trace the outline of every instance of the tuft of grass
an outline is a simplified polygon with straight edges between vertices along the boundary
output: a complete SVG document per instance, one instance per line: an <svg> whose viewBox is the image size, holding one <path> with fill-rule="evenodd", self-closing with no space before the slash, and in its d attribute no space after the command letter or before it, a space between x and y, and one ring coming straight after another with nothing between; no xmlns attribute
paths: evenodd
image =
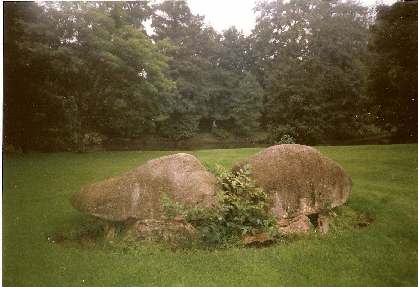
<svg viewBox="0 0 418 287"><path fill-rule="evenodd" d="M69 202L70 196L84 185L126 172L150 159L172 153L151 151L113 152L35 154L6 156L3 163L3 286L264 286L416 286L418 263L418 204L418 145L375 146L317 147L321 151L342 165L353 178L353 191L346 206L338 209L330 234L323 236L316 233L261 249L234 247L228 249L212 250L189 248L176 248L148 242L99 242L101 227L88 216L81 214L72 208ZM210 168L218 164L228 167L260 150L252 149L206 150L192 152ZM59 245L50 235L61 235L64 243Z"/></svg>

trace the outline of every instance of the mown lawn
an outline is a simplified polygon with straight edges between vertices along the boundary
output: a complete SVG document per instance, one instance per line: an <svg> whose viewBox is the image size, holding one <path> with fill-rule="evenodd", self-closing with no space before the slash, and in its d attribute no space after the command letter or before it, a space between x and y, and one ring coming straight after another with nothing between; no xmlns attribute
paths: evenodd
<svg viewBox="0 0 418 287"><path fill-rule="evenodd" d="M325 236L313 235L265 248L240 248L212 251L198 249L173 251L153 245L141 245L136 249L125 252L121 249L109 249L98 246L86 248L74 245L52 243L47 238L61 230L67 230L80 224L86 217L72 208L68 198L83 185L122 173L146 161L173 152L97 152L84 154L66 153L18 155L6 156L3 163L3 286L119 286L123 287L146 286L418 286L418 145L389 145L376 146L318 147L321 151L341 164L352 177L354 186L352 194L340 221L352 210L366 214L375 220L368 227L360 228L335 224L330 233ZM231 150L205 150L192 152L210 167L217 163L229 167L236 161L255 153L259 149L235 149Z"/></svg>

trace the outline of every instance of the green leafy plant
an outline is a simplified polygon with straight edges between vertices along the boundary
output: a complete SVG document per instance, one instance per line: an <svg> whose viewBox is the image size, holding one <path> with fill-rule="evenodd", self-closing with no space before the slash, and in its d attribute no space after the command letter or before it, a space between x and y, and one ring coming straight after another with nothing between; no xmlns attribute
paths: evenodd
<svg viewBox="0 0 418 287"><path fill-rule="evenodd" d="M295 143L295 139L290 135L286 134L282 136L279 141L278 144L293 144Z"/></svg>
<svg viewBox="0 0 418 287"><path fill-rule="evenodd" d="M198 238L203 243L211 245L228 245L235 242L240 242L243 237L249 235L254 235L265 232L269 233L272 238L278 235L275 222L275 218L270 214L269 209L268 196L250 177L251 171L248 165L235 172L227 170L221 166L217 166L216 172L217 178L221 188L217 195L218 199L218 203L215 207L211 208L186 207L177 203L172 202L168 196L164 195L160 198L165 209L167 218L173 218L178 214L184 217L187 222L192 224L198 232Z"/></svg>
<svg viewBox="0 0 418 287"><path fill-rule="evenodd" d="M290 144L295 143L295 139L298 134L297 129L293 127L289 126L285 125L287 126L270 126L268 127L269 133L269 142L276 144Z"/></svg>
<svg viewBox="0 0 418 287"><path fill-rule="evenodd" d="M219 167L218 179L223 189L219 194L223 212L225 223L232 233L241 235L254 234L265 231L274 225L274 219L269 212L268 195L260 188L256 184L250 177L251 171L248 164L236 172L227 171L223 168Z"/></svg>
<svg viewBox="0 0 418 287"><path fill-rule="evenodd" d="M165 214L168 219L174 219L178 214L182 215L186 213L186 208L182 205L179 203L172 201L167 194L163 193L160 197L160 201L162 205L164 208Z"/></svg>

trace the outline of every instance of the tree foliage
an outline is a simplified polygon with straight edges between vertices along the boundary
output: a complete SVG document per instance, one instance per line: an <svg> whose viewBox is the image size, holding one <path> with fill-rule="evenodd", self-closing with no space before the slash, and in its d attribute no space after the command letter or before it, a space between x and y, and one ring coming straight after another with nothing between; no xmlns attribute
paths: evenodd
<svg viewBox="0 0 418 287"><path fill-rule="evenodd" d="M22 134L33 133L34 142L29 142L39 148L47 148L58 145L50 140L60 140L62 145L82 149L84 135L90 132L98 132L112 137L119 136L129 137L141 135L154 129L154 119L166 111L164 105L175 84L164 75L163 71L167 66L167 58L159 52L159 44L154 44L136 22L130 23L130 19L121 12L133 8L131 4L113 4L89 2L51 3L42 8L32 4L28 5L15 3L6 4L6 18L13 23L6 25L6 69L21 69L20 72L5 72L10 78L6 79L7 98L12 102L6 102L6 131L17 132ZM29 103L35 110L21 110L21 104ZM22 86L14 82L23 80L36 87ZM16 121L9 121L9 114L17 117ZM33 14L33 18L24 17L24 13ZM25 102L26 93L32 98ZM20 24L17 30L13 22ZM25 117L29 117L33 121L28 121ZM17 110L9 112L8 108Z"/></svg>
<svg viewBox="0 0 418 287"><path fill-rule="evenodd" d="M401 141L418 141L418 39L418 2L398 2L391 7L385 6L378 7L375 24L371 28L370 50L372 51L372 56L370 61L369 92L372 103L372 111L381 126L392 131Z"/></svg>
<svg viewBox="0 0 418 287"><path fill-rule="evenodd" d="M260 14L256 26L254 44L258 61L258 74L266 91L265 114L265 123L272 128L283 130L283 134L289 134L303 142L315 142L337 138L355 137L359 127L357 120L360 116L365 99L364 89L366 80L367 34L368 15L366 9L350 2L346 3L335 1L309 1L293 0L287 1L261 2L257 8Z"/></svg>
<svg viewBox="0 0 418 287"><path fill-rule="evenodd" d="M376 123L404 138L415 137L417 129L416 106L416 33L417 5L413 3L399 3L391 7L380 7L370 34L371 12L354 2L334 0L328 1L279 0L258 2L255 8L258 17L255 28L249 36L232 27L220 33L205 23L204 17L193 14L185 1L166 1L151 5L149 1L123 2L64 2L26 3L8 2L4 4L5 24L5 90L4 107L5 143L24 149L63 150L84 150L86 142L117 138L136 139L150 136L165 137L175 141L189 138L200 132L250 137L255 131L266 130L276 142L285 134L293 137L299 142L313 143L340 140L367 135L372 130L379 132ZM150 22L152 31L144 26Z"/></svg>

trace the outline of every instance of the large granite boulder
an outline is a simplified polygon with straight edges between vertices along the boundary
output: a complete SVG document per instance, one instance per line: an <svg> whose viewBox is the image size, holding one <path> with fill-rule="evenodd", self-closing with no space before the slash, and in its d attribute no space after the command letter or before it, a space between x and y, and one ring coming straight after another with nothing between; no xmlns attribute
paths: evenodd
<svg viewBox="0 0 418 287"><path fill-rule="evenodd" d="M294 144L283 144L269 147L246 160L240 162L232 168L236 171L248 163L251 170L251 176L261 188L262 188L269 194L272 213L279 219L290 219L289 224L293 223L295 218L314 214L318 214L335 207L344 204L347 200L350 193L352 184L351 179L340 165L322 154L314 148L302 145Z"/></svg>
<svg viewBox="0 0 418 287"><path fill-rule="evenodd" d="M198 159L189 154L179 153L152 160L127 173L117 177L110 178L83 188L71 197L71 202L74 207L81 211L109 221L146 220L160 220L164 214L163 206L160 201L161 195L165 193L174 202L190 206L209 207L215 204L216 200L214 196L217 188L217 179L205 169Z"/></svg>

